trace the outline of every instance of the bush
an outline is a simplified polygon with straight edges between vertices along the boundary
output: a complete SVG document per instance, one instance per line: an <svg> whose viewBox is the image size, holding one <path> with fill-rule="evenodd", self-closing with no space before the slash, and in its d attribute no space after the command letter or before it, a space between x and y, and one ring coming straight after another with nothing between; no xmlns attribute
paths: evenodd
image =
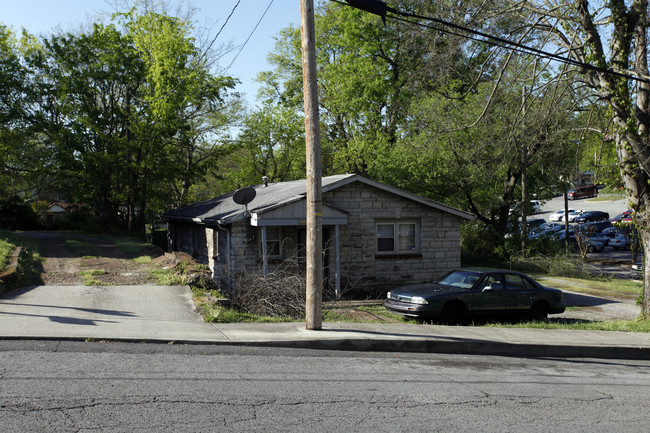
<svg viewBox="0 0 650 433"><path fill-rule="evenodd" d="M23 201L16 195L13 195L4 199L0 199L0 228L7 230L35 230L39 228L39 218L30 205L30 204Z"/></svg>
<svg viewBox="0 0 650 433"><path fill-rule="evenodd" d="M284 267L264 276L261 271L239 275L232 290L228 295L232 306L238 310L251 314L262 316L297 318L303 318L305 314L306 290L306 280L304 275L299 274L288 268Z"/></svg>
<svg viewBox="0 0 650 433"><path fill-rule="evenodd" d="M461 253L463 258L463 262L480 262L489 257L494 259L495 251L495 245L497 245L497 237L493 229L477 221L472 221L461 224ZM499 259L504 257L496 257Z"/></svg>
<svg viewBox="0 0 650 433"><path fill-rule="evenodd" d="M54 228L58 230L78 230L85 233L101 233L101 228L96 217L84 207L79 209L73 210L63 215L56 220Z"/></svg>

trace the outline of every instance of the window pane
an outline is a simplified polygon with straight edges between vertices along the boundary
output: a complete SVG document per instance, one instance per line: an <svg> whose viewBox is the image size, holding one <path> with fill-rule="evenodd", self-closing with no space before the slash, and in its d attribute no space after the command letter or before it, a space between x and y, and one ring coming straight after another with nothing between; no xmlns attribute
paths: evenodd
<svg viewBox="0 0 650 433"><path fill-rule="evenodd" d="M394 236L394 225L390 224L381 224L377 226L377 230L378 238L383 238L388 237L393 238Z"/></svg>
<svg viewBox="0 0 650 433"><path fill-rule="evenodd" d="M393 224L378 224L377 227L377 250L380 252L390 252L395 250L394 233L395 229Z"/></svg>
<svg viewBox="0 0 650 433"><path fill-rule="evenodd" d="M506 281L508 289L515 290L520 290L525 288L524 282L522 281L521 277L520 277L516 275L506 274Z"/></svg>
<svg viewBox="0 0 650 433"><path fill-rule="evenodd" d="M415 224L410 223L408 224L399 224L399 251L416 251L416 229Z"/></svg>
<svg viewBox="0 0 650 433"><path fill-rule="evenodd" d="M383 252L387 252L394 251L394 239L392 238L383 238L378 239L378 251Z"/></svg>

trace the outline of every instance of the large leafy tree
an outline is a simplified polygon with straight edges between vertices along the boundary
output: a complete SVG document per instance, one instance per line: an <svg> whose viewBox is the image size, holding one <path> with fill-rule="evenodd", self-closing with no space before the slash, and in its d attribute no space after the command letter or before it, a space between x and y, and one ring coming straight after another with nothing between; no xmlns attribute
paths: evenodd
<svg viewBox="0 0 650 433"><path fill-rule="evenodd" d="M354 171L454 205L475 213L482 222L494 226L494 242L502 242L510 206L521 200L520 184L524 173L528 173L529 189L534 192L554 174L571 142L568 128L576 109L571 100L576 92L566 75L556 81L545 63L537 64L534 58L515 56L510 51L482 44L419 25L430 23L424 19L406 23L380 17L339 4L328 3L321 6L316 16L320 95L323 142L332 147L331 157L325 159L324 172ZM287 29L281 35L276 51L269 58L277 69L262 76L266 89L264 95L282 104L299 106L299 39L296 29ZM477 11L472 25L507 32L513 27L512 21L481 13L481 5L464 2L446 2L442 4L412 0L391 2L392 6L424 15L462 21L468 17L467 11Z"/></svg>
<svg viewBox="0 0 650 433"><path fill-rule="evenodd" d="M537 38L533 39L548 50L556 50L555 54L570 59L577 74L576 79L593 90L609 107L607 114L611 127L608 133L612 136L618 159L621 176L635 213L640 239L646 251L650 248L650 114L650 80L648 68L647 36L648 26L648 0L613 0L608 2L584 0L569 2L562 0L553 0L542 2L528 0L521 2L504 1L491 3L495 8L507 13L510 18L522 24ZM642 310L645 316L650 315L650 259L646 253L643 303Z"/></svg>
<svg viewBox="0 0 650 433"><path fill-rule="evenodd" d="M3 152L17 160L28 149L45 149L52 157L41 171L48 174L53 190L71 200L87 204L95 211L103 228L126 227L130 233L142 233L144 226L144 216L147 211L154 213L183 202L186 191L212 166L219 155L221 130L230 123L234 112L228 107L233 99L227 92L237 83L233 78L211 74L206 54L195 45L188 22L161 13L147 12L143 14L135 10L118 15L112 24L95 24L90 30L77 34L56 34L36 43L30 38L31 45L19 52L4 31L0 42L8 68L3 70L3 95L20 103L7 103L2 115L12 120L2 131Z"/></svg>

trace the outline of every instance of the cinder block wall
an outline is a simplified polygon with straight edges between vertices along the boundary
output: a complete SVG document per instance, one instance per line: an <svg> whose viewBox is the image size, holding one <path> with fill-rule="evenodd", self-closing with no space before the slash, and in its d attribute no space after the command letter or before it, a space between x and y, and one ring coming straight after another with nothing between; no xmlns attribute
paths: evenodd
<svg viewBox="0 0 650 433"><path fill-rule="evenodd" d="M350 211L348 225L340 227L341 269L342 277L357 290L375 291L389 288L404 284L430 281L451 269L461 265L460 245L460 218L393 194L361 183L356 182L323 194L323 202ZM377 220L417 220L420 225L420 254L384 256L377 254L376 239L376 225Z"/></svg>

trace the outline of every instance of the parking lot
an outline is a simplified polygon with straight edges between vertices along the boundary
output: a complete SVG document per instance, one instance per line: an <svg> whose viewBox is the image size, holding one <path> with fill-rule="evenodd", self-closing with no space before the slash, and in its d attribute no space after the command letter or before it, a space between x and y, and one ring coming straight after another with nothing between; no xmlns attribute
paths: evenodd
<svg viewBox="0 0 650 433"><path fill-rule="evenodd" d="M600 259L598 266L601 272L615 274L622 276L630 277L633 275L630 271L629 267L632 261L632 252L628 250L616 250L610 246L606 246L602 251L588 254L588 257L595 259ZM568 208L573 209L587 211L600 211L607 212L611 218L612 218L628 209L628 200L619 196L611 195L599 195L598 199L581 199L568 201ZM542 203L542 212L530 216L529 219L538 218L543 218L548 222L551 214L559 210L564 210L564 198L560 196ZM612 198L608 200L603 200L608 197Z"/></svg>
<svg viewBox="0 0 650 433"><path fill-rule="evenodd" d="M616 196L599 195L597 199L587 199L569 200L568 205L569 209L578 209L586 211L598 210L609 213L611 218L621 213L629 208L627 199ZM564 199L560 196L547 201L542 204L542 212L530 217L543 218L547 220L551 213L564 209ZM602 200L610 196L612 200Z"/></svg>

